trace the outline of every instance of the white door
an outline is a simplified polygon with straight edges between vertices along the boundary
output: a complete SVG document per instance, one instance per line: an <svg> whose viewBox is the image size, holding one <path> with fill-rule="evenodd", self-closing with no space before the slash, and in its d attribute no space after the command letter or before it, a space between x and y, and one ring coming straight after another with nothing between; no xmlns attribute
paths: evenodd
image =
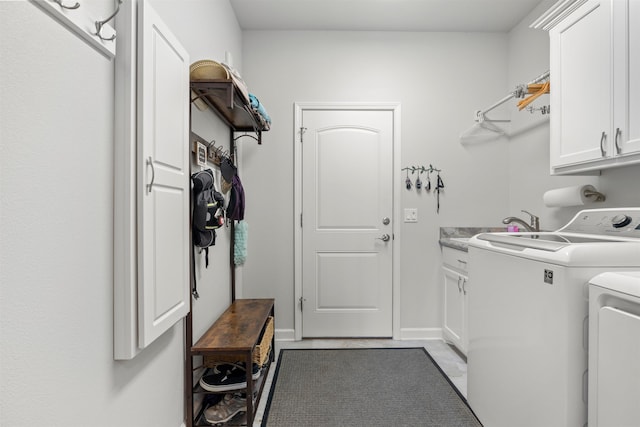
<svg viewBox="0 0 640 427"><path fill-rule="evenodd" d="M189 55L145 0L139 3L138 42L138 112L138 140L139 146L137 162L138 176L138 255L139 259L138 282L138 306L139 344L142 349L189 312L189 195L190 191L189 174Z"/></svg>
<svg viewBox="0 0 640 427"><path fill-rule="evenodd" d="M302 167L302 337L392 337L393 182L393 110L303 110L302 116Z"/></svg>

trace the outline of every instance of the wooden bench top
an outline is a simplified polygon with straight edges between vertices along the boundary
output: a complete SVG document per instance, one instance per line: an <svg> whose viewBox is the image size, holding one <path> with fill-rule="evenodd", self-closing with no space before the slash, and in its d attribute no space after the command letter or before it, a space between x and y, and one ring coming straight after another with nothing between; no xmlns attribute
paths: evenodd
<svg viewBox="0 0 640 427"><path fill-rule="evenodd" d="M231 305L202 336L191 349L192 354L212 354L224 352L235 352L250 351L255 347L267 318L271 314L274 304L274 299L237 299Z"/></svg>

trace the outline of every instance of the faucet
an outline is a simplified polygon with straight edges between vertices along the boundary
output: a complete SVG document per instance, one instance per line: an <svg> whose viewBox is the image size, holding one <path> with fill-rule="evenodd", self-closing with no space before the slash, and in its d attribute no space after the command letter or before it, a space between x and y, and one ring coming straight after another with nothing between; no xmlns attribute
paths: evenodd
<svg viewBox="0 0 640 427"><path fill-rule="evenodd" d="M507 217L502 220L503 224L517 223L523 226L527 231L532 232L539 232L540 228L539 227L539 217L532 214L525 210L520 211L529 215L530 215L530 225L523 220L517 217Z"/></svg>

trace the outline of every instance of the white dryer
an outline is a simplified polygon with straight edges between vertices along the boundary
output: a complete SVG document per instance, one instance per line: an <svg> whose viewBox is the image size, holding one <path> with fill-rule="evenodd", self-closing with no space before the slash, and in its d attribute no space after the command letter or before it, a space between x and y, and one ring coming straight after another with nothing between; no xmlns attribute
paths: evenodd
<svg viewBox="0 0 640 427"><path fill-rule="evenodd" d="M598 275L590 281L589 294L589 377L588 422L589 427L637 427L640 423L640 271L638 272L609 272Z"/></svg>
<svg viewBox="0 0 640 427"><path fill-rule="evenodd" d="M640 270L640 208L582 210L565 226L554 232L528 233L487 233L474 236L469 242L469 282L467 295L469 340L467 374L469 404L485 427L582 427L587 423L588 307L589 280L602 272Z"/></svg>

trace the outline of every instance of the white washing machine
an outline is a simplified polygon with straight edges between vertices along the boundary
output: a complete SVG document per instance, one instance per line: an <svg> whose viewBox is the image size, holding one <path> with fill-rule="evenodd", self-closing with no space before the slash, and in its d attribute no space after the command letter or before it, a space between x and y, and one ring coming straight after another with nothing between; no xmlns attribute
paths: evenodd
<svg viewBox="0 0 640 427"><path fill-rule="evenodd" d="M636 427L640 425L640 272L606 272L595 277L590 281L589 294L589 379L588 420L589 427Z"/></svg>
<svg viewBox="0 0 640 427"><path fill-rule="evenodd" d="M583 427L587 422L588 283L591 278L605 271L640 270L640 208L582 210L567 225L554 232L528 233L487 233L474 236L469 242L468 328L469 332L468 367L468 402L485 427Z"/></svg>

